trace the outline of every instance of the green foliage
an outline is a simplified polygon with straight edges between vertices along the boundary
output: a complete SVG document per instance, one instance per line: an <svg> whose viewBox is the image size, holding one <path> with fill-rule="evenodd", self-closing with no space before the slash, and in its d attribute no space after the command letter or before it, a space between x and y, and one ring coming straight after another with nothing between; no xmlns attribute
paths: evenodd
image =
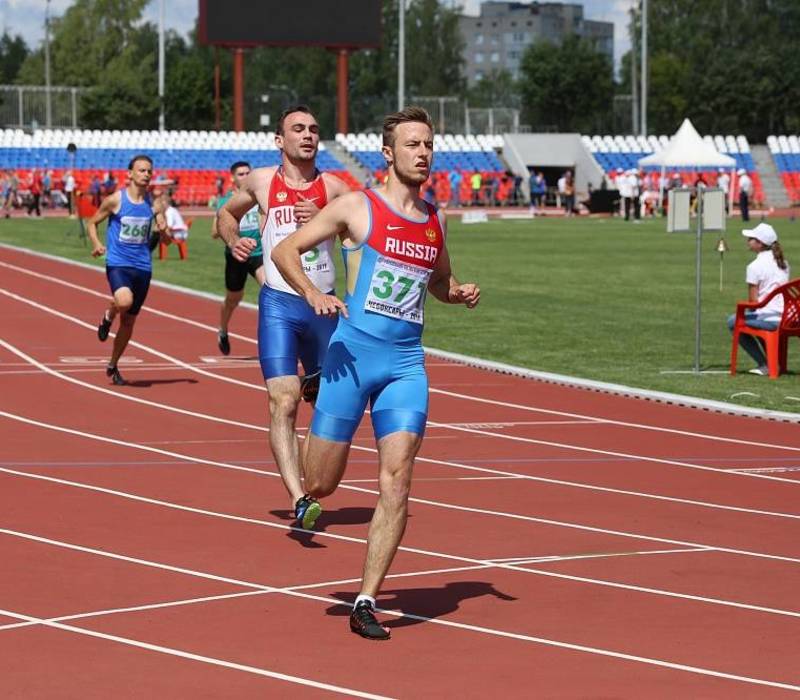
<svg viewBox="0 0 800 700"><path fill-rule="evenodd" d="M22 65L29 54L29 50L25 42L22 37L18 35L12 37L6 31L0 38L0 83L6 84L13 83Z"/></svg>
<svg viewBox="0 0 800 700"><path fill-rule="evenodd" d="M591 44L575 36L570 36L559 46L546 42L531 44L522 57L520 85L525 118L535 129L598 133L610 121L614 89L612 64L607 56L594 50Z"/></svg>
<svg viewBox="0 0 800 700"><path fill-rule="evenodd" d="M793 133L800 128L797 105L800 100L800 63L796 60L800 47L800 3L794 0L649 0L648 32L651 88L648 121L651 131L672 133L685 115L691 118L701 133L746 133L751 140L764 141L769 133Z"/></svg>
<svg viewBox="0 0 800 700"><path fill-rule="evenodd" d="M494 107L513 107L519 102L520 87L508 70L492 70L467 91L467 101L471 107L487 108Z"/></svg>

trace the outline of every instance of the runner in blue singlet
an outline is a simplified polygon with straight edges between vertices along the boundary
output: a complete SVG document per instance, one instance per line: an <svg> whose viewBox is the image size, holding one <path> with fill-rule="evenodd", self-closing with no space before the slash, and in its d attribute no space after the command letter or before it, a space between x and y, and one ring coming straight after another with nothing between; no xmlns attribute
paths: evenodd
<svg viewBox="0 0 800 700"><path fill-rule="evenodd" d="M115 192L104 200L88 222L87 231L93 247L92 257L106 256L106 272L113 297L98 326L97 333L100 342L107 340L114 318L119 315L120 320L106 374L116 386L126 384L119 371L117 365L131 337L136 318L149 290L152 268L150 244L151 224L154 217L160 234L166 237L165 204L163 198L153 204L147 191L153 172L153 163L149 156L137 155L129 162L129 186ZM106 233L106 245L101 244L96 226L107 218L109 222Z"/></svg>
<svg viewBox="0 0 800 700"><path fill-rule="evenodd" d="M350 444L368 402L371 407L372 424L379 454L379 497L370 528L362 586L350 618L351 631L371 639L388 639L389 631L374 618L374 601L397 549L405 527L412 467L423 436L427 413L427 384L421 340L425 297L428 292L443 302L475 307L481 295L476 284L462 284L453 276L445 242L445 218L419 196L419 188L429 177L433 154L433 137L430 117L423 109L411 107L384 119L382 152L388 164L388 182L374 191L347 194L328 205L312 220L272 250L272 259L286 281L319 315L342 314L322 365L322 381L304 458L305 488L313 498L332 494L344 474ZM301 256L330 237L332 230L341 237L347 275L345 301L319 291L304 272Z"/></svg>

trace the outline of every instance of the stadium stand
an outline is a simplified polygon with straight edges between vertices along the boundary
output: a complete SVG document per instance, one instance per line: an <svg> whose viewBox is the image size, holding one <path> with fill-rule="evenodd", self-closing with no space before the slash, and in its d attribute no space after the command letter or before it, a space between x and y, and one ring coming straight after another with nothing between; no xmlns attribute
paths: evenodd
<svg viewBox="0 0 800 700"><path fill-rule="evenodd" d="M800 138L796 135L770 135L767 139L767 144L788 196L792 204L800 203Z"/></svg>
<svg viewBox="0 0 800 700"><path fill-rule="evenodd" d="M514 192L514 180L507 173L507 168L498 156L504 145L503 137L499 135L459 135L447 134L434 136L435 155L430 184L436 201L443 202L456 201L461 204L474 203L476 198L483 204L508 204ZM381 136L377 134L339 134L335 137L338 144L379 182L385 177L386 172L384 159L381 153ZM470 181L476 173L480 174L482 183L478 195L474 194ZM457 196L453 197L452 188L455 179L450 177L456 171L460 176Z"/></svg>
<svg viewBox="0 0 800 700"><path fill-rule="evenodd" d="M612 183L617 173L638 168L639 159L651 153L659 151L666 147L669 141L668 136L600 135L589 136L583 135L582 140L605 172ZM704 140L715 147L717 151L727 154L736 160L736 168L746 170L753 181L756 202L764 201L763 186L750 150L750 145L743 135L735 136L705 135ZM685 184L692 184L698 172L693 169L670 168L670 173L677 172ZM702 171L707 182L711 185L716 184L717 170ZM734 197L738 197L738 191L734 191Z"/></svg>
<svg viewBox="0 0 800 700"><path fill-rule="evenodd" d="M216 193L218 177L228 184L230 175L229 166L237 160L248 160L253 167L277 165L280 159L279 151L274 144L274 134L265 132L170 131L38 130L31 134L19 130L8 129L0 131L0 166L15 170L22 181L32 168L52 170L54 183L60 183L65 172L72 167L71 158L65 147L73 142L76 148L73 174L80 189L85 191L94 175L104 181L106 173L111 173L119 184L125 182L128 162L133 155L144 152L154 159L156 185L161 182L170 187L174 198L182 204L206 205ZM321 144L317 162L320 170L333 172L355 189L361 186L338 159Z"/></svg>

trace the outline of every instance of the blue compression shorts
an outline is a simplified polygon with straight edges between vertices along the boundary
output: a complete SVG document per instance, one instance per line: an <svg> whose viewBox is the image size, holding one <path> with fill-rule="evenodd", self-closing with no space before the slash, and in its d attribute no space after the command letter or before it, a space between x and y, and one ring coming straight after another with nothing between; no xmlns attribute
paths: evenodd
<svg viewBox="0 0 800 700"><path fill-rule="evenodd" d="M335 442L351 442L369 401L371 408L371 418L376 441L391 433L403 431L424 435L428 411L428 381L424 365L424 352L418 339L408 344L388 343L357 330L342 322L332 337L322 368L322 378L310 431L318 437Z"/></svg>
<svg viewBox="0 0 800 700"><path fill-rule="evenodd" d="M330 338L337 325L337 317L317 316L311 306L302 298L296 295L273 289L265 285L260 289L259 300L258 342L260 362L264 379L297 374L297 363L299 358L307 375L313 373L321 367Z"/></svg>
<svg viewBox="0 0 800 700"><path fill-rule="evenodd" d="M131 290L133 297L133 301L131 306L126 313L137 316L148 294L151 278L151 272L134 267L122 266L106 266L106 274L113 295L119 288L127 288Z"/></svg>

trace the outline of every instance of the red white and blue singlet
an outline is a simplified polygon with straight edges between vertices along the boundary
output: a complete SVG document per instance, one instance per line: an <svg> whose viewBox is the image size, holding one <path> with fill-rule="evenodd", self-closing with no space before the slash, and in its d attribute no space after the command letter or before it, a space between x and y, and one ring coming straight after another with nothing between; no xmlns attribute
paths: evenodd
<svg viewBox="0 0 800 700"><path fill-rule="evenodd" d="M322 371L322 381L311 430L320 437L336 441L349 441L357 428L367 403L371 403L371 416L376 439L400 430L423 434L427 417L428 391L421 340L428 283L443 249L444 237L437 210L428 203L425 219L411 219L397 212L375 191L365 191L371 220L366 239L356 247L342 249L347 273L347 288L345 298L350 318L341 318L330 343Z"/></svg>

